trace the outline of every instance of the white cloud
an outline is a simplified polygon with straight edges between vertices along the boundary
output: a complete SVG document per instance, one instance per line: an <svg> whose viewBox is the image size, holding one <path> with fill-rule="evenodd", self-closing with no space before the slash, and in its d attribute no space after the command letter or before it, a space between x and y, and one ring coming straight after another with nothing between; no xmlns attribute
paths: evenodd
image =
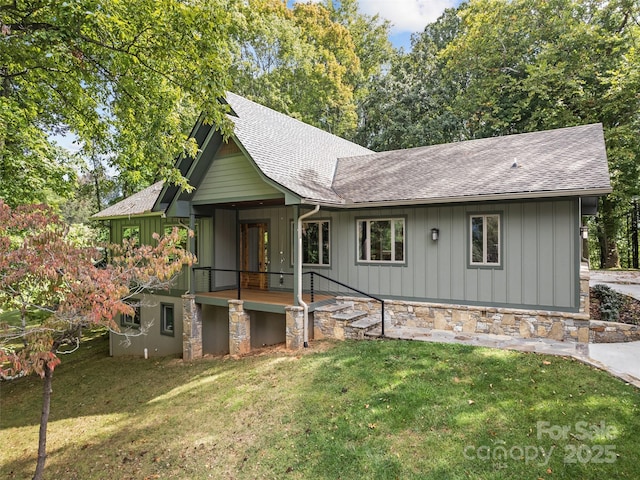
<svg viewBox="0 0 640 480"><path fill-rule="evenodd" d="M392 33L395 34L402 32L415 32L422 31L426 25L435 21L443 13L445 9L457 6L461 0L359 0L359 8L361 12L370 15L378 14L383 18L392 22Z"/></svg>

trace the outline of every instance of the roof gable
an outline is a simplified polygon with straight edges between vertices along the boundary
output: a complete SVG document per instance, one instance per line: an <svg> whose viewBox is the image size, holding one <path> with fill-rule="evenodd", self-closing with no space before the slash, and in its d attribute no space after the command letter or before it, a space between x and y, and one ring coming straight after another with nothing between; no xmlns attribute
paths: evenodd
<svg viewBox="0 0 640 480"><path fill-rule="evenodd" d="M264 180L254 165L238 148L232 140L226 144L222 144L213 159L208 170L194 194L192 200L194 204L201 204L250 201L255 200L277 198L284 198L284 193L278 190Z"/></svg>
<svg viewBox="0 0 640 480"><path fill-rule="evenodd" d="M373 153L372 151L322 130L248 100L232 93L228 93L226 98L237 117L229 117L234 123L234 136L265 176L304 199L332 203L342 203L342 199L331 188L338 158Z"/></svg>

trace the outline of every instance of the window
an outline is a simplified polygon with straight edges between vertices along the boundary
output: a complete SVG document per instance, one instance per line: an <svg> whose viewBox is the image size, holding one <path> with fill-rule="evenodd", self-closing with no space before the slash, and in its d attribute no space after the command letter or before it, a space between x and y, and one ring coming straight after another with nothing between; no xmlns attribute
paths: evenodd
<svg viewBox="0 0 640 480"><path fill-rule="evenodd" d="M500 265L500 214L488 214L486 215L470 215L470 261L471 265Z"/></svg>
<svg viewBox="0 0 640 480"><path fill-rule="evenodd" d="M161 303L161 334L165 335L174 336L175 327L174 322L174 304Z"/></svg>
<svg viewBox="0 0 640 480"><path fill-rule="evenodd" d="M302 243L302 250L303 264L308 265L319 265L328 266L330 263L330 230L329 221L315 221L303 222Z"/></svg>
<svg viewBox="0 0 640 480"><path fill-rule="evenodd" d="M316 220L312 221L302 221L302 259L303 265L316 266L330 266L330 224L329 220ZM296 241L295 228L295 222L292 222L292 237L294 242ZM292 249L292 264L294 264L293 253L294 249Z"/></svg>
<svg viewBox="0 0 640 480"><path fill-rule="evenodd" d="M139 328L141 326L140 307L139 305L137 306L133 306L134 312L133 316L129 315L121 315L121 325L124 326Z"/></svg>
<svg viewBox="0 0 640 480"><path fill-rule="evenodd" d="M140 245L140 230L139 226L122 226L122 239L124 240L135 241L135 245Z"/></svg>
<svg viewBox="0 0 640 480"><path fill-rule="evenodd" d="M357 221L358 249L358 261L363 262L383 262L400 263L405 261L405 219L401 218L393 219L366 219Z"/></svg>

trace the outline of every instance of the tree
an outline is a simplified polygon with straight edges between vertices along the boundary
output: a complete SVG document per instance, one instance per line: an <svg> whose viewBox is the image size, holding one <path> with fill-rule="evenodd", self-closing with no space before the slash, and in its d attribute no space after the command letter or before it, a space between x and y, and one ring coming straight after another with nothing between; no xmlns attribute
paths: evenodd
<svg viewBox="0 0 640 480"><path fill-rule="evenodd" d="M554 0L542 2L535 0L473 0L445 13L438 20L412 39L413 51L395 59L388 74L382 75L367 102L359 135L370 147L376 149L391 149L526 132L592 123L603 123L614 193L602 199L597 228L604 266L619 266L617 244L623 215L633 197L640 194L640 88L638 42L640 38L640 5L634 0Z"/></svg>
<svg viewBox="0 0 640 480"><path fill-rule="evenodd" d="M160 177L186 186L185 181L173 167L174 157L185 149L193 153L195 146L185 134L202 111L206 121L230 128L225 116L226 107L218 101L230 84L229 69L231 62L230 38L243 19L236 0L197 0L186 2L179 0L82 0L63 2L56 0L11 0L0 5L0 176L0 195L13 205L43 198L29 196L24 192L43 190L29 187L35 183L45 185L57 194L69 193L65 181L70 168L52 144L51 134L74 134L87 150L86 155L110 154L111 165L121 175L126 195Z"/></svg>
<svg viewBox="0 0 640 480"><path fill-rule="evenodd" d="M384 69L389 67L395 52L389 38L391 23L383 19L377 15L371 16L359 13L357 0L342 0L338 3L331 0L325 0L324 5L329 10L332 20L338 23L348 30L354 46L354 51L360 62L360 70L348 69L349 82L353 87L358 119L358 126L355 132L349 132L348 138L359 143L363 143L358 133L366 114L365 101L369 98L376 81Z"/></svg>
<svg viewBox="0 0 640 480"><path fill-rule="evenodd" d="M637 45L640 38L640 7L637 2L628 0L557 0L546 2L523 0L508 2L501 0L477 0L461 11L461 31L440 55L446 63L446 74L461 86L451 107L465 123L460 127L472 138L500 135L598 122L603 124L614 193L602 199L599 231L605 267L620 266L616 243L620 224L620 206L640 191L640 139L638 135L640 123L640 98L638 94L638 63Z"/></svg>
<svg viewBox="0 0 640 480"><path fill-rule="evenodd" d="M0 200L0 250L4 253L0 258L0 308L19 311L19 324L12 327L4 324L0 336L0 376L5 377L36 373L43 379L43 407L41 416L37 463L34 479L42 479L46 457L46 435L52 389L53 371L60 362L61 348L75 348L80 343L83 328L102 327L119 332L115 317L122 314L133 315L132 298L149 289L168 289L172 281L184 266L192 264L193 256L179 247L180 238L177 228L164 237L154 236L158 243L154 246L137 246L132 242L109 246L111 261L107 266L95 266L100 253L94 248L79 247L67 238L67 226L46 206L24 206L13 209Z"/></svg>
<svg viewBox="0 0 640 480"><path fill-rule="evenodd" d="M456 141L463 137L459 127L461 123L450 107L458 87L444 76L444 64L440 57L440 53L456 36L460 22L457 9L447 9L437 21L425 27L424 33L412 36L412 50L408 53L399 52L393 56L388 69L375 77L370 88L370 93L363 102L357 137L360 143L378 151L406 148Z"/></svg>
<svg viewBox="0 0 640 480"><path fill-rule="evenodd" d="M346 136L355 130L357 119L353 80L360 75L360 61L356 54L352 38L348 29L331 19L330 11L321 4L296 4L290 10L282 0L251 0L246 3L243 12L247 20L246 29L238 31L236 36L237 54L234 64L234 91L274 109L336 134Z"/></svg>

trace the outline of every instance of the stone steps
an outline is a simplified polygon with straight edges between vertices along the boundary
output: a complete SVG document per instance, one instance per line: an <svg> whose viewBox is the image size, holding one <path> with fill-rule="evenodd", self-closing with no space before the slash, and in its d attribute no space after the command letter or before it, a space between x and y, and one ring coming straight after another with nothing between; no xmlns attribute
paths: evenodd
<svg viewBox="0 0 640 480"><path fill-rule="evenodd" d="M380 325L381 321L379 317L370 315L368 311L359 310L355 310L352 303L336 303L320 306L315 311L316 317L316 322L315 331L320 338L327 337L343 339L347 338L354 339L364 339L368 331Z"/></svg>
<svg viewBox="0 0 640 480"><path fill-rule="evenodd" d="M350 305L337 303L333 303L329 304L320 306L315 309L316 312L324 312L333 313L343 311L351 307Z"/></svg>
<svg viewBox="0 0 640 480"><path fill-rule="evenodd" d="M367 316L367 313L363 311L353 310L349 311L342 311L338 313L331 315L332 318L336 320L343 321L352 322L360 318Z"/></svg>
<svg viewBox="0 0 640 480"><path fill-rule="evenodd" d="M353 322L349 326L353 328L361 329L369 331L373 327L377 325L381 324L381 319L369 316L365 316Z"/></svg>

